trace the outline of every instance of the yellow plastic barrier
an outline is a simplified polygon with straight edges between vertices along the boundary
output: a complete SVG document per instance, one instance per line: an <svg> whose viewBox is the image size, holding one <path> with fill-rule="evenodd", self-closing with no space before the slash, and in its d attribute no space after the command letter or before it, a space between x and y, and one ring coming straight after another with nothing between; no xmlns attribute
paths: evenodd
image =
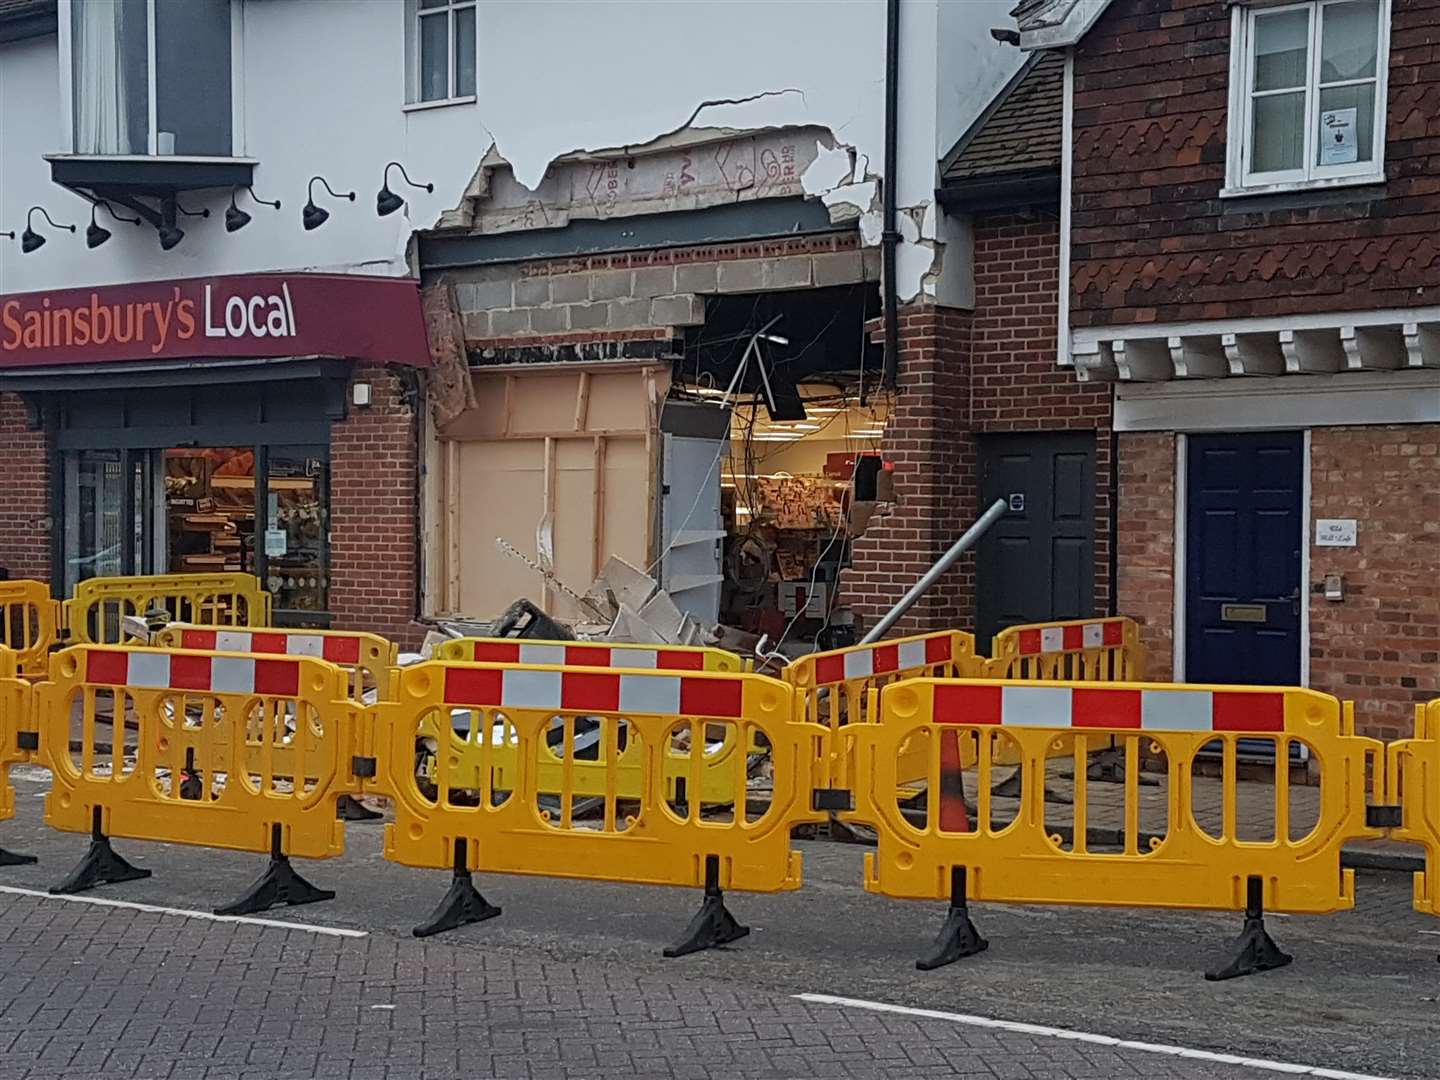
<svg viewBox="0 0 1440 1080"><path fill-rule="evenodd" d="M1047 683L923 679L892 685L881 694L882 723L852 727L858 773L853 818L878 831L878 850L866 858L865 888L899 898L952 900L951 918L928 968L984 948L965 912L965 901L1244 910L1248 917L1238 956L1208 977L1224 978L1289 962L1263 931L1263 908L1299 913L1325 913L1353 906L1353 871L1340 869L1341 843L1380 833L1366 824L1366 770L1382 761L1381 743L1353 735L1353 713L1331 697L1303 689L1191 685ZM1306 744L1321 767L1320 818L1304 836L1293 836L1287 772L1276 776L1273 833L1266 839L1242 839L1237 818L1236 741L1256 737L1274 739L1282 763L1294 742ZM941 806L933 804L919 823L905 816L887 792L895 792L902 749L914 739L928 748L930 789L942 787L947 743L974 743L978 763L976 820L961 815L945 822ZM1114 738L1126 747L1124 824L1120 851L1094 851L1087 841L1086 743ZM1067 843L1047 825L1043 788L1046 763L1057 737L1075 739L1074 830ZM1221 820L1214 833L1198 824L1191 789L1192 762L1202 747L1219 742L1223 750ZM1139 766L1142 754L1164 754L1169 783L1164 836L1142 839L1139 828ZM1013 821L998 823L992 811L990 774L999 742L1015 746L1025 775L1019 811Z"/></svg>
<svg viewBox="0 0 1440 1080"><path fill-rule="evenodd" d="M360 632L307 630L299 631L238 629L216 626L173 625L159 632L153 640L161 648L293 656L308 656L325 660L344 669L350 676L349 695L357 702L363 701L366 691L373 691L380 701L391 697L394 672L398 664L398 646L377 635Z"/></svg>
<svg viewBox="0 0 1440 1080"><path fill-rule="evenodd" d="M706 903L672 956L732 940L746 932L724 909L722 888L767 892L798 888L801 878L800 854L791 850L791 825L821 818L810 806L823 759L825 728L796 722L796 693L783 682L752 674L583 669L431 662L401 670L396 701L373 709L378 777L366 786L395 800L395 821L386 827L385 857L406 866L454 870L454 884L432 919L415 931L422 936L498 914L469 883L473 871L706 888ZM747 746L754 737L771 746L775 784L768 808L751 805L745 773L736 770L722 806L707 806L693 797L678 805L666 790L666 758L679 738L699 748L709 725L733 728L732 741ZM451 734L442 755L470 742L480 749L479 789L453 789L443 768L433 797L422 789L412 764L415 741L427 722ZM603 804L592 821L577 820L576 724L582 720L598 723L605 777ZM638 799L621 794L621 730L640 756ZM498 739L516 746L518 765L512 787L498 787L493 778ZM554 789L542 783L535 763L552 753L548 740L558 717L561 782ZM689 791L700 790L705 755L687 753ZM472 717L465 737L452 731L448 717L462 709Z"/></svg>
<svg viewBox="0 0 1440 1080"><path fill-rule="evenodd" d="M1426 850L1426 869L1413 874L1413 902L1415 910L1440 917L1440 698L1425 705L1417 706L1414 738L1393 743L1387 748L1391 789L1389 802L1398 796L1401 816L1399 825L1390 830L1391 838L1419 844Z"/></svg>
<svg viewBox="0 0 1440 1080"><path fill-rule="evenodd" d="M147 610L163 609L169 612L171 621L235 627L268 627L271 615L271 598L252 574L222 573L93 578L77 584L73 598L65 602L65 621L72 643L120 643L120 617L127 615L143 616Z"/></svg>
<svg viewBox="0 0 1440 1080"><path fill-rule="evenodd" d="M577 642L557 642L516 639L463 638L441 643L434 650L435 660L625 670L745 672L749 664L735 654L712 648ZM483 769L491 770L494 784L502 788L513 786L519 763L518 748L513 742L496 745L482 762L479 745L468 740L448 753L451 788L478 789ZM745 772L748 755L737 755L735 743L727 738L711 748L709 739L698 791L703 802L719 802L734 788L736 770ZM594 760L578 759L571 764L575 794L589 797L603 797L608 773L603 745ZM628 744L620 746L617 767L620 796L638 799L641 791L642 755ZM681 799L698 789L688 786L688 754L668 753L665 762L667 797ZM562 760L554 753L537 761L539 790L557 792L561 783ZM462 711L451 718L463 728L469 723L469 715ZM427 723L421 736L434 739L436 730Z"/></svg>
<svg viewBox="0 0 1440 1080"><path fill-rule="evenodd" d="M287 855L324 858L343 852L343 829L335 810L340 795L358 790L353 754L360 708L347 698L345 673L334 665L308 657L275 657L143 648L75 646L52 657L51 680L34 686L41 762L53 771L53 784L44 809L47 824L61 831L92 833L91 851L68 879L53 891L68 892L149 875L130 866L109 847L110 836L271 854L271 866L246 896L223 911L235 913L329 897L305 883L289 866Z"/></svg>
<svg viewBox="0 0 1440 1080"><path fill-rule="evenodd" d="M1129 618L1111 617L1014 626L995 636L991 655L984 672L986 678L1064 681L1142 682L1146 675L1146 653L1140 642L1138 625Z"/></svg>
<svg viewBox="0 0 1440 1080"><path fill-rule="evenodd" d="M42 677L48 669L48 656L51 649L60 639L60 604L51 598L47 585L30 580L0 581L0 645L17 653L20 673Z"/></svg>
<svg viewBox="0 0 1440 1080"><path fill-rule="evenodd" d="M15 794L8 775L11 765L30 761L33 748L33 732L26 730L30 722L31 686L18 677L17 652L0 646L0 822L12 818L15 810ZM0 848L0 866L18 865L36 862L34 857L15 854Z"/></svg>

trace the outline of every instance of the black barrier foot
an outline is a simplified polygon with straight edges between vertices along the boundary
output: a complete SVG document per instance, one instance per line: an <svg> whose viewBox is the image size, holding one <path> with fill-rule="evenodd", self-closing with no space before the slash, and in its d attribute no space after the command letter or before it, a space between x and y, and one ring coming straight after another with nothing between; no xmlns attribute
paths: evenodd
<svg viewBox="0 0 1440 1080"><path fill-rule="evenodd" d="M39 860L34 856L16 853L0 848L0 866L10 866L34 864Z"/></svg>
<svg viewBox="0 0 1440 1080"><path fill-rule="evenodd" d="M969 917L966 893L966 868L952 867L951 883L952 893L949 911L931 952L915 962L916 968L923 971L933 970L988 949L988 941L981 936Z"/></svg>
<svg viewBox="0 0 1440 1080"><path fill-rule="evenodd" d="M1294 957L1281 951L1265 929L1263 917L1261 878L1251 876L1247 881L1247 907L1243 930L1232 945L1232 957L1218 967L1205 973L1206 981L1221 981L1282 967L1291 963Z"/></svg>
<svg viewBox="0 0 1440 1080"><path fill-rule="evenodd" d="M446 894L428 921L412 930L413 936L423 938L470 924L482 922L501 915L503 909L489 903L475 887L466 862L466 840L456 840L453 878Z"/></svg>
<svg viewBox="0 0 1440 1080"><path fill-rule="evenodd" d="M92 839L88 850L76 868L59 884L48 890L53 895L65 895L83 892L102 884L116 884L151 877L151 870L136 868L114 851L109 840L101 830L101 810L95 807L92 820Z"/></svg>
<svg viewBox="0 0 1440 1080"><path fill-rule="evenodd" d="M747 936L751 929L739 923L725 906L723 893L719 886L719 864L717 856L707 856L705 894L700 911L693 917L680 940L674 945L664 949L662 955L667 958L674 958L725 945Z"/></svg>
<svg viewBox="0 0 1440 1080"><path fill-rule="evenodd" d="M381 819L385 815L367 807L357 799L347 795L342 795L337 801L337 818L346 821L368 821Z"/></svg>
<svg viewBox="0 0 1440 1080"><path fill-rule="evenodd" d="M264 911L281 904L294 906L334 899L334 891L317 888L295 871L288 858L281 850L281 828L277 825L272 827L272 846L270 863L262 874L236 902L215 909L215 915L245 915Z"/></svg>

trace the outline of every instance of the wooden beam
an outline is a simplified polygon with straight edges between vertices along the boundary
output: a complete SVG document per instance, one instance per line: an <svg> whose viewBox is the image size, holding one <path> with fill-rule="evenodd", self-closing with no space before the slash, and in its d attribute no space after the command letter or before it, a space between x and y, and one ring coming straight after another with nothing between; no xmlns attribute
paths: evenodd
<svg viewBox="0 0 1440 1080"><path fill-rule="evenodd" d="M515 390L516 375L506 375L504 386L504 395L502 429L502 435L508 436L511 432Z"/></svg>
<svg viewBox="0 0 1440 1080"><path fill-rule="evenodd" d="M556 500L556 442L554 438L546 437L544 445L544 513L552 524L552 572L554 568L553 534L553 525ZM551 584L548 578L542 578L542 609L549 613L553 601Z"/></svg>
<svg viewBox="0 0 1440 1080"><path fill-rule="evenodd" d="M606 559L605 547L606 471L606 460L607 442L603 436L595 436L593 443L592 453L593 519L592 579L599 575Z"/></svg>
<svg viewBox="0 0 1440 1080"><path fill-rule="evenodd" d="M460 443L454 439L444 441L444 528L445 534L444 598L445 611L458 614L461 610L461 524Z"/></svg>
<svg viewBox="0 0 1440 1080"><path fill-rule="evenodd" d="M586 370L579 373L576 407L573 428L577 432L583 432L588 422L588 415L591 385L591 373Z"/></svg>

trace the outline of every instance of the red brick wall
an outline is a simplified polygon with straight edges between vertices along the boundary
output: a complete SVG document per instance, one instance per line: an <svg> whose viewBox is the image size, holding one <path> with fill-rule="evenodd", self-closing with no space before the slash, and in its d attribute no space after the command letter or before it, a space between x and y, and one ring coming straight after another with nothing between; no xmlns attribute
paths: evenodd
<svg viewBox="0 0 1440 1080"><path fill-rule="evenodd" d="M1126 433L1116 437L1118 461L1117 595L1119 612L1139 622L1142 642L1148 651L1148 679L1167 682L1172 676L1174 589L1175 498L1176 436L1167 433Z"/></svg>
<svg viewBox="0 0 1440 1080"><path fill-rule="evenodd" d="M1345 599L1338 603L1311 596L1311 687L1356 702L1357 730L1391 740L1412 733L1414 704L1440 697L1440 499L1440 424L1383 427L1323 428L1313 430L1311 518L1356 518L1359 523L1357 548L1311 548L1310 582L1323 582L1327 573L1344 575Z"/></svg>
<svg viewBox="0 0 1440 1080"><path fill-rule="evenodd" d="M968 397L967 354L972 322L968 312L934 305L916 305L901 311L900 389L883 441L884 456L894 466L895 504L889 515L875 518L852 548L852 567L842 577L843 600L866 627L882 616L952 543L977 514L975 442L967 421ZM973 624L974 554L968 554L915 604L894 630L896 635L950 627L967 627Z"/></svg>
<svg viewBox="0 0 1440 1080"><path fill-rule="evenodd" d="M1057 365L1059 225L1053 214L1005 214L978 218L974 223L976 303L971 339L969 414L975 431L982 433L1055 431L1092 431L1096 433L1095 611L1107 612L1110 594L1111 445L1111 386L1077 383L1073 369Z"/></svg>
<svg viewBox="0 0 1440 1080"><path fill-rule="evenodd" d="M331 436L331 566L330 607L336 618L335 628L369 631L414 648L424 635L417 623L418 438L415 408L404 399L404 384L395 372L378 368L357 370L353 381L372 384L372 405L361 407L351 405L346 420L333 424Z"/></svg>
<svg viewBox="0 0 1440 1080"><path fill-rule="evenodd" d="M24 404L16 394L0 393L0 461L3 465L3 497L0 501L0 566L6 569L12 579L29 578L49 582L51 532L49 510L50 465L45 434L30 429Z"/></svg>
<svg viewBox="0 0 1440 1080"><path fill-rule="evenodd" d="M1222 0L1116 0L1076 49L1071 325L1082 326L1413 306L1418 290L1440 288L1440 178L1440 67L1432 55L1440 32L1440 7L1431 0L1393 0L1384 197L1359 196L1340 205L1279 210L1217 197L1225 181L1230 10Z"/></svg>

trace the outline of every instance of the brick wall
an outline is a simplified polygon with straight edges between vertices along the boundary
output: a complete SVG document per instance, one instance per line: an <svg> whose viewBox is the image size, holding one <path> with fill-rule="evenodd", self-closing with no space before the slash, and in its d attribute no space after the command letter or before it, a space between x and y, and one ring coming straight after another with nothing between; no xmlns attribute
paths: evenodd
<svg viewBox="0 0 1440 1080"><path fill-rule="evenodd" d="M1383 427L1325 428L1312 431L1311 518L1355 518L1360 523L1356 548L1311 548L1310 582L1323 582L1327 573L1344 574L1345 599L1338 603L1311 596L1311 687L1356 702L1357 726L1363 733L1394 740L1412 733L1414 704L1440 697L1440 499L1440 424Z"/></svg>
<svg viewBox="0 0 1440 1080"><path fill-rule="evenodd" d="M1073 369L1057 365L1059 225L1053 213L993 214L975 220L976 305L970 345L969 415L976 433L1094 431L1096 435L1095 548L1095 611L1107 612L1110 597L1111 437L1111 388L1105 384L1078 384Z"/></svg>
<svg viewBox="0 0 1440 1080"><path fill-rule="evenodd" d="M357 370L353 380L372 384L372 404L364 407L350 406L348 418L331 426L331 568L330 607L336 618L335 628L370 631L413 649L425 633L417 623L418 436L415 408L405 400L404 385L396 372L380 368Z"/></svg>
<svg viewBox="0 0 1440 1080"><path fill-rule="evenodd" d="M0 502L0 568L7 570L11 579L30 578L49 582L51 533L49 510L50 463L45 434L30 429L24 404L16 394L0 393L0 459L4 472L4 498Z"/></svg>
<svg viewBox="0 0 1440 1080"><path fill-rule="evenodd" d="M1173 648L1176 436L1166 433L1127 433L1115 437L1118 460L1117 595L1119 612L1139 622L1142 641L1149 654L1148 677L1154 681L1169 681L1173 672Z"/></svg>
<svg viewBox="0 0 1440 1080"><path fill-rule="evenodd" d="M1440 7L1431 0L1393 0L1384 189L1352 189L1344 201L1287 199L1287 206L1218 198L1225 181L1231 6L1221 0L1116 0L1075 50L1072 325L1083 326L1411 306L1419 291L1440 288L1440 247L1434 240L1440 212L1440 64L1434 63L1434 43L1440 35Z"/></svg>

